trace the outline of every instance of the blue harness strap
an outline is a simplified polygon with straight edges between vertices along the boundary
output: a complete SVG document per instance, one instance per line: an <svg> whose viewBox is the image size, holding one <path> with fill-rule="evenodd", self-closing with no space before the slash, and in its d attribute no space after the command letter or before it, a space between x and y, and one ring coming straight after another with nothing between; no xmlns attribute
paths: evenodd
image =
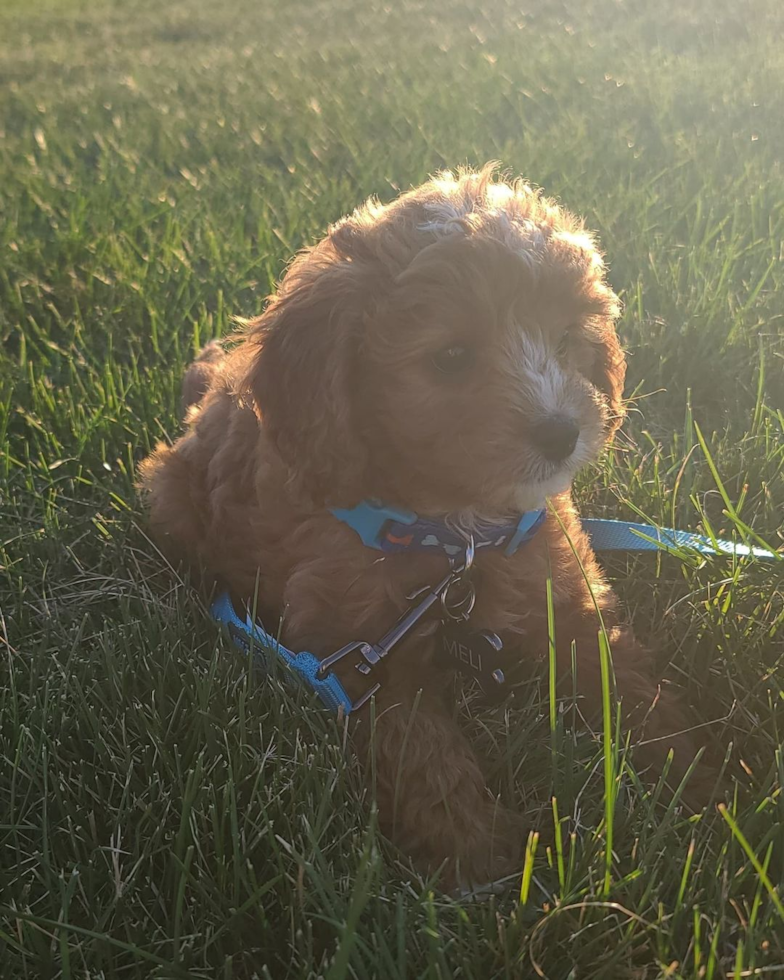
<svg viewBox="0 0 784 980"><path fill-rule="evenodd" d="M451 558L465 549L465 539L443 522L421 519L415 513L364 501L356 508L332 510L335 517L352 527L367 546L388 553L416 550L440 549ZM228 593L223 593L210 605L213 618L226 627L233 642L247 653L252 647L261 665L266 667L268 654L278 656L301 681L313 690L329 710L350 713L354 706L336 674L330 670L319 677L320 660L309 652L293 652L282 645L246 612L245 620L237 612ZM674 549L692 549L704 555L724 555L784 561L784 554L683 531L641 523L602 519L583 519L582 523L595 551L643 552ZM545 519L545 510L525 512L519 520L502 525L488 524L472 530L476 547L504 548L505 555L512 555L540 529Z"/></svg>

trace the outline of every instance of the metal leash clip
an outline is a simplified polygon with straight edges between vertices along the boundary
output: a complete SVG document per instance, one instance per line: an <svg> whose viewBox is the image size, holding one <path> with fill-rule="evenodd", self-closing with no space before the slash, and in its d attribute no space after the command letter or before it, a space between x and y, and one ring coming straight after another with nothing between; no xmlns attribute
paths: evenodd
<svg viewBox="0 0 784 980"><path fill-rule="evenodd" d="M463 609L465 617L469 614L475 602L475 593L469 579L464 579L473 564L475 549L472 537L467 544L463 563L457 567L453 564L448 573L434 586L425 586L408 597L410 601L417 601L376 644L365 641L353 641L321 660L316 676L320 680L325 679L334 666L352 654L358 654L360 658L353 666L363 676L369 676L375 667L399 645L419 622L440 602L443 610L446 597L454 585L464 589L463 581L468 583L467 592L462 596L456 594L450 602L450 608ZM374 683L352 706L351 711L359 709L380 689L380 683Z"/></svg>

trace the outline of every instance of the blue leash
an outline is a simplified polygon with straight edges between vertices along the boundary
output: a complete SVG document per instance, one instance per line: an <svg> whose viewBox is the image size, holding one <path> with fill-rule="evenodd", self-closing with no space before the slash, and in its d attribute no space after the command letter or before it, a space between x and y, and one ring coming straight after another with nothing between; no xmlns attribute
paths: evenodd
<svg viewBox="0 0 784 980"><path fill-rule="evenodd" d="M210 611L214 619L226 628L234 644L247 653L252 649L262 667L267 666L267 656L273 654L280 658L307 686L313 689L328 709L337 713L349 713L356 707L336 674L330 670L323 676L319 675L320 660L309 652L293 652L281 644L246 612L244 617L236 610L228 593L223 593L212 603ZM649 524L603 519L583 519L582 524L590 538L593 549L598 552L605 551L646 552L674 549L692 550L704 555L760 558L765 560L784 561L784 554L669 528L658 528ZM533 532L542 524L539 520ZM371 545L383 550L379 544Z"/></svg>
<svg viewBox="0 0 784 980"><path fill-rule="evenodd" d="M352 710L353 703L336 674L330 673L323 678L318 677L319 659L309 652L294 653L280 644L277 639L252 618L252 613L247 611L244 620L236 610L228 592L223 592L210 606L212 617L226 628L233 643L246 654L252 650L261 667L267 667L267 652L275 653L308 687L315 691L326 707L337 713L342 709L346 714Z"/></svg>
<svg viewBox="0 0 784 980"><path fill-rule="evenodd" d="M782 560L784 556L759 547L748 546L719 539L714 540L708 537L690 532L667 528L660 528L647 524L604 519L582 519L582 524L590 538L594 551L617 551L640 552L674 549L692 549L704 555L747 557L751 556L763 559Z"/></svg>

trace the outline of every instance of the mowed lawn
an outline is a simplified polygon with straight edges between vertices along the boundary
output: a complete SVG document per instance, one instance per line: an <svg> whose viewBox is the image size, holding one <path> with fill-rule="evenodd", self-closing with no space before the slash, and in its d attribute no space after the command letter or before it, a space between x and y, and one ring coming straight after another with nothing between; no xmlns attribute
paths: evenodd
<svg viewBox="0 0 784 980"><path fill-rule="evenodd" d="M631 414L615 454L579 480L580 506L591 516L634 517L742 538L748 526L773 548L782 546L784 446L784 7L773 0L411 2L407 0L172 0L2 0L0 26L0 976L4 978L473 978L735 978L784 974L784 594L780 564L682 557L615 558L608 567L639 634L660 651L661 672L684 689L727 761L724 793L701 815L642 787L619 730L610 760L616 802L607 807L602 735L573 731L568 700L550 710L545 668L520 688L513 706L485 710L458 692L455 709L487 759L494 789L542 834L521 886L488 901L455 901L415 874L378 833L372 799L348 750L346 730L304 694L252 675L211 625L199 598L147 541L133 469L158 439L176 436L182 368L204 341L232 330L232 316L255 314L293 253L371 193L386 200L440 168L495 159L555 194L599 232L625 310L620 330L630 353Z"/></svg>

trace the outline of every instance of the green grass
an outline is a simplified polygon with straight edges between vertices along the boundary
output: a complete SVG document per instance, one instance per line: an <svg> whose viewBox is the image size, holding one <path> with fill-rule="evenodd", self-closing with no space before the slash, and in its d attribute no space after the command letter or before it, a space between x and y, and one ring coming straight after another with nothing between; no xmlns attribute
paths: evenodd
<svg viewBox="0 0 784 980"><path fill-rule="evenodd" d="M624 732L575 735L568 700L550 712L546 671L523 687L516 707L484 712L460 700L463 722L488 759L494 788L533 820L520 886L491 901L456 903L416 876L379 836L371 801L336 721L274 679L258 684L218 638L194 593L161 562L143 532L133 468L162 434L175 435L182 368L205 339L229 331L233 314L254 314L292 253L371 192L387 199L440 167L496 158L559 196L599 231L625 311L622 326L635 402L621 452L579 482L583 510L597 516L642 514L664 523L727 534L747 525L773 546L780 545L784 492L783 230L784 226L784 8L773 0L445 2L318 0L165 3L5 0L0 11L0 468L0 944L0 976L12 978L184 977L469 978L736 978L784 973L784 690L784 594L780 569L768 565L662 557L613 560L609 568L640 635L653 635L666 675L681 684L731 756L738 781L725 809L697 817L643 789L624 759Z"/></svg>

